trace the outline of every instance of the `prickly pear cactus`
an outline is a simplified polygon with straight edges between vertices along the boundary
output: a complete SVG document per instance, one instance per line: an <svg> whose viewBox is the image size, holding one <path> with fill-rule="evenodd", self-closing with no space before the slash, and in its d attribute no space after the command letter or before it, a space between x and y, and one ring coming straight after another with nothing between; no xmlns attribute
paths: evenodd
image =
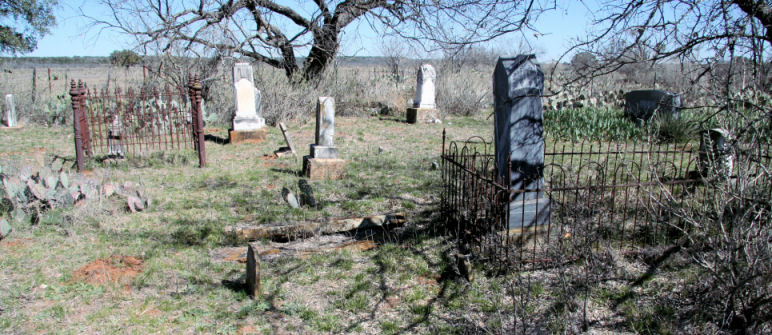
<svg viewBox="0 0 772 335"><path fill-rule="evenodd" d="M0 219L0 241L4 238L9 235L12 230L8 222L4 219Z"/></svg>

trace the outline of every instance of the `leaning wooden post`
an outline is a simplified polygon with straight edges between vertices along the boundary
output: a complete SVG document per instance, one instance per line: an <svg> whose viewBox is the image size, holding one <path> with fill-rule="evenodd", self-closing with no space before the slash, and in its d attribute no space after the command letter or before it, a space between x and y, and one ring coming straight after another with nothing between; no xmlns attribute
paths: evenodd
<svg viewBox="0 0 772 335"><path fill-rule="evenodd" d="M204 123L201 106L202 96L201 98L202 87L197 74L191 81L190 88L191 101L193 108L194 118L193 116L194 126L194 132L197 152L198 151L200 167L202 168L206 166L206 158L204 138Z"/></svg>
<svg viewBox="0 0 772 335"><path fill-rule="evenodd" d="M73 112L73 117L74 135L77 169L80 172L84 170L84 163L83 148L80 115L81 104L80 101L81 97L80 90L76 85L75 81L72 79L70 93ZM82 83L79 83L82 88Z"/></svg>

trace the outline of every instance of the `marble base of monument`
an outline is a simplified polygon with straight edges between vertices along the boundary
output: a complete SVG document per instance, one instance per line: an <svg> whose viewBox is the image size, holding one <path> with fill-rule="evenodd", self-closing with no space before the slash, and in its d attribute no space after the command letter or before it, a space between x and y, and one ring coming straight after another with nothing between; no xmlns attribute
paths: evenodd
<svg viewBox="0 0 772 335"><path fill-rule="evenodd" d="M264 141L266 137L266 127L265 127L254 130L243 131L231 130L229 132L229 144L252 143L259 143Z"/></svg>
<svg viewBox="0 0 772 335"><path fill-rule="evenodd" d="M410 107L412 108L407 108L406 117L407 122L413 124L418 122L422 123L436 119L439 119L439 113L437 109L433 108L414 108Z"/></svg>
<svg viewBox="0 0 772 335"><path fill-rule="evenodd" d="M549 198L536 198L538 199L520 200L515 200L509 203L509 227L510 233L518 233L533 229L546 228L549 223L551 211Z"/></svg>
<svg viewBox="0 0 772 335"><path fill-rule="evenodd" d="M313 158L338 158L338 152L336 147L328 146L323 146L314 144L310 144L310 156Z"/></svg>
<svg viewBox="0 0 772 335"><path fill-rule="evenodd" d="M345 160L337 158L313 158L310 156L304 156L303 163L303 175L312 180L333 180L342 179L345 174Z"/></svg>

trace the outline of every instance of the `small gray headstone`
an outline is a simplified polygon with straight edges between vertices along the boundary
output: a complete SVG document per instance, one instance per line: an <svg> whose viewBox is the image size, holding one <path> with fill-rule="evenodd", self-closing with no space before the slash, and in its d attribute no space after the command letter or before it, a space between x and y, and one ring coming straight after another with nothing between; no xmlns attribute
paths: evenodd
<svg viewBox="0 0 772 335"><path fill-rule="evenodd" d="M248 243L247 253L246 274L246 285L247 293L251 298L255 299L259 298L260 294L261 281L260 266L259 258L256 247L254 247L252 243Z"/></svg>
<svg viewBox="0 0 772 335"><path fill-rule="evenodd" d="M549 218L550 210L549 200L542 192L528 191L543 187L544 151L543 118L542 112L543 72L537 63L534 55L520 55L513 58L500 58L494 71L493 82L495 119L494 125L496 163L502 183L510 183L510 229L535 226L546 224Z"/></svg>

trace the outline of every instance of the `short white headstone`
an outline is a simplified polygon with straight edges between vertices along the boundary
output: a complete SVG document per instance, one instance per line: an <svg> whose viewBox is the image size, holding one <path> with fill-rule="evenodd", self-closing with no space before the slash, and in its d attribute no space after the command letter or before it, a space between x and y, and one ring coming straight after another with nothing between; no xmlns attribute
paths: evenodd
<svg viewBox="0 0 772 335"><path fill-rule="evenodd" d="M265 120L258 113L259 109L260 97L259 91L254 86L254 81L252 67L247 63L235 63L233 70L234 91L236 111L233 122L233 129L236 131L248 131L260 129L265 125Z"/></svg>
<svg viewBox="0 0 772 335"><path fill-rule="evenodd" d="M17 127L17 119L14 102L13 95L8 93L5 97L6 109L6 116L5 116L7 127Z"/></svg>
<svg viewBox="0 0 772 335"><path fill-rule="evenodd" d="M418 70L417 76L416 97L413 104L413 108L421 108L432 109L436 108L435 97L435 90L436 72L432 65L428 64L423 64Z"/></svg>

